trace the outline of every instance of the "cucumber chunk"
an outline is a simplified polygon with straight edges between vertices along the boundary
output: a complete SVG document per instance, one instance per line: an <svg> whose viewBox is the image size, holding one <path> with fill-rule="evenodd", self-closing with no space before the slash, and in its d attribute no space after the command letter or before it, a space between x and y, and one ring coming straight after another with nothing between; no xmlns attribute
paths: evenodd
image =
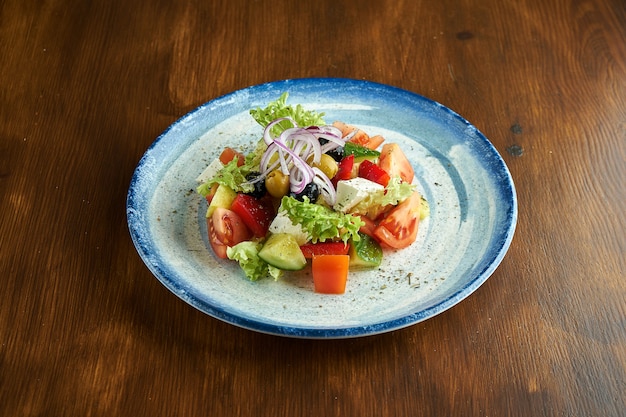
<svg viewBox="0 0 626 417"><path fill-rule="evenodd" d="M380 152L355 143L350 142L346 142L344 146L344 155L355 155L355 162L361 162L366 159L374 162L379 158Z"/></svg>
<svg viewBox="0 0 626 417"><path fill-rule="evenodd" d="M306 265L306 260L294 236L286 233L279 233L275 234L271 234L257 255L270 265L283 270L302 270Z"/></svg>

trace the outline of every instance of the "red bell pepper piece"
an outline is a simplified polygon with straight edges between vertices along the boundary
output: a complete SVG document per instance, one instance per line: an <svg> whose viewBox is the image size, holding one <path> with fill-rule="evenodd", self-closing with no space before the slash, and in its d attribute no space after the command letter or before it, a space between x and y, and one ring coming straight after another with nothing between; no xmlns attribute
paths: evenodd
<svg viewBox="0 0 626 417"><path fill-rule="evenodd" d="M306 259L310 259L315 256L324 255L344 255L348 253L349 249L349 244L339 241L341 242L328 242L308 243L301 246L300 247L301 250Z"/></svg>
<svg viewBox="0 0 626 417"><path fill-rule="evenodd" d="M262 237L266 235L270 224L275 216L274 208L270 200L265 198L259 199L249 195L239 193L236 197L231 206L231 210L235 212L242 220L255 237Z"/></svg>
<svg viewBox="0 0 626 417"><path fill-rule="evenodd" d="M336 186L338 181L343 180L348 180L352 177L352 173L354 168L354 163L355 158L353 154L351 154L343 158L342 158L338 164L338 170L334 177L330 180L336 188Z"/></svg>
<svg viewBox="0 0 626 417"><path fill-rule="evenodd" d="M376 164L368 160L363 160L359 166L359 177L361 177L377 183L386 187L390 180L390 175L384 170Z"/></svg>

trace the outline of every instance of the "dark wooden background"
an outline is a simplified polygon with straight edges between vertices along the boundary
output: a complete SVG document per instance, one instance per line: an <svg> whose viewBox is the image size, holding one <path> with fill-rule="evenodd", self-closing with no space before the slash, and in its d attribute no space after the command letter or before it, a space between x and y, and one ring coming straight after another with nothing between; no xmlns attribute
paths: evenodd
<svg viewBox="0 0 626 417"><path fill-rule="evenodd" d="M623 0L505 0L291 1L1 0L0 5L0 393L0 415L5 416L424 416L617 416L626 413L626 222L625 218L626 136L626 7ZM133 247L126 224L125 199L133 170L148 146L176 119L206 101L247 86L282 79L303 77L344 77L381 82L422 94L455 110L476 125L496 146L511 170L519 197L519 222L511 248L498 270L476 293L452 309L425 322L387 334L351 340L313 341L280 338L240 329L206 316L175 297L148 271Z"/></svg>

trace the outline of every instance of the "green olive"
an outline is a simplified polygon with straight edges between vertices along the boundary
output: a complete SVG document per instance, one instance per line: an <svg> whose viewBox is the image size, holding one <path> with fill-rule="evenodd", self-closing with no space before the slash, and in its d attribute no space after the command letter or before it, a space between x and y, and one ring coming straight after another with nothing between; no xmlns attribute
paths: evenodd
<svg viewBox="0 0 626 417"><path fill-rule="evenodd" d="M326 154L322 154L320 160L319 164L312 163L312 156L308 158L307 162L312 166L320 169L328 178L332 179L338 171L338 164L331 156Z"/></svg>
<svg viewBox="0 0 626 417"><path fill-rule="evenodd" d="M267 191L272 197L277 198L281 198L286 195L289 191L289 175L284 175L280 169L275 169L266 176L265 180L265 184Z"/></svg>

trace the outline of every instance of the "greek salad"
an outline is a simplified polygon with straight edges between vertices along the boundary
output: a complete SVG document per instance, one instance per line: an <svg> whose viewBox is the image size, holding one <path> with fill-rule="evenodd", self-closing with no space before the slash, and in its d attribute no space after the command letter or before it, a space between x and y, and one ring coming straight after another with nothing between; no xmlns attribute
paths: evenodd
<svg viewBox="0 0 626 417"><path fill-rule="evenodd" d="M264 129L254 151L245 154L229 146L199 174L197 191L208 203L206 215L208 240L216 257L238 262L247 278L254 281L266 277L278 279L287 271L302 270L310 264L316 293L344 294L349 271L377 267L381 264L385 250L405 249L415 241L420 221L428 215L428 205L413 184L414 169L398 144L386 142L382 136L369 134L358 128L340 121L326 124L322 113L287 104L288 93L284 93L265 108L251 109L250 114Z"/></svg>

